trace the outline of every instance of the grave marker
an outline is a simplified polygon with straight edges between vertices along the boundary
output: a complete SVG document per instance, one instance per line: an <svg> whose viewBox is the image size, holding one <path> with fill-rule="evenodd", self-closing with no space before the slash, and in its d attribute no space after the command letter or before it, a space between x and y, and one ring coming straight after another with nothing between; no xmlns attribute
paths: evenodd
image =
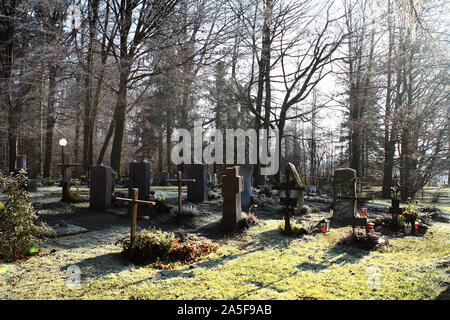
<svg viewBox="0 0 450 320"><path fill-rule="evenodd" d="M90 208L103 211L111 207L112 189L112 171L111 167L102 165L96 165L91 167L91 173L90 196Z"/></svg>
<svg viewBox="0 0 450 320"><path fill-rule="evenodd" d="M178 179L170 179L166 181L170 182L174 182L177 184L178 188L178 214L181 214L182 202L182 184L184 183L191 182L195 182L195 179L182 179L181 171L178 171L177 178Z"/></svg>
<svg viewBox="0 0 450 320"><path fill-rule="evenodd" d="M222 222L224 230L228 232L232 232L236 230L238 224L242 218L241 215L241 195L240 195L244 188L243 183L243 178L240 174L239 166L235 166L230 168L226 168L225 175L222 176L222 189L224 197L223 204L223 209Z"/></svg>
<svg viewBox="0 0 450 320"><path fill-rule="evenodd" d="M193 164L186 165L187 169L187 178L196 180L193 182L189 182L187 185L187 201L195 203L206 201L208 200L207 179L207 166L197 161L193 161Z"/></svg>
<svg viewBox="0 0 450 320"><path fill-rule="evenodd" d="M133 188L137 188L139 192L138 198L144 201L148 201L150 198L150 188L149 169L150 171L149 163L144 160L140 162L134 161L129 164L129 197L132 197ZM140 204L138 207L138 212L140 216L147 215L149 210L147 206ZM131 215L132 206L130 205L128 211Z"/></svg>
<svg viewBox="0 0 450 320"><path fill-rule="evenodd" d="M240 165L240 173L243 178L244 189L242 193L241 194L241 205L243 210L247 210L250 208L251 204L253 182L252 178L253 170L253 165L251 164L242 164L244 165Z"/></svg>
<svg viewBox="0 0 450 320"><path fill-rule="evenodd" d="M72 167L79 166L79 164L77 163L71 163L70 160L70 152L62 152L62 163L58 163L56 166L61 167L62 183L61 182L62 190L62 201L68 201L70 200L68 194L68 192L70 188L70 168Z"/></svg>
<svg viewBox="0 0 450 320"><path fill-rule="evenodd" d="M136 238L137 213L138 209L138 204L147 205L155 205L156 203L152 201L147 201L139 200L138 197L138 188L134 188L129 191L132 195L132 199L116 197L116 201L124 201L129 203L131 208L131 224L130 243L128 251L129 255L132 256Z"/></svg>
<svg viewBox="0 0 450 320"><path fill-rule="evenodd" d="M303 197L305 189L302 183L299 175L295 167L292 163L288 163L285 167L281 176L280 180L281 184L272 188L276 190L279 190L280 202L283 206L285 225L285 232L289 234L292 231L290 221L290 217L298 203L299 197Z"/></svg>
<svg viewBox="0 0 450 320"><path fill-rule="evenodd" d="M357 179L356 174L356 170L349 168L344 168L342 169L337 169L334 171L333 192L333 219L338 222L346 224L353 220L357 209L357 200L356 185Z"/></svg>

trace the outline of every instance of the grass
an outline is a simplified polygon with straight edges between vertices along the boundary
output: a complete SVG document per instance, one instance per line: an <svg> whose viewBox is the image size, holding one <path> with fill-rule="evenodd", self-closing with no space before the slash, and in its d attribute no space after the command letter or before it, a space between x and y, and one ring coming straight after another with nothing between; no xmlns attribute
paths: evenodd
<svg viewBox="0 0 450 320"><path fill-rule="evenodd" d="M123 227L62 238L48 240L39 255L8 265L0 264L0 299L6 299L232 299L421 299L450 298L447 293L449 284L450 228L448 224L436 223L424 237L410 237L390 239L390 246L382 252L368 252L336 245L340 236L350 228L331 229L330 233L304 237L300 239L284 237L278 231L279 219L267 219L259 225L251 228L241 236L220 241L218 251L192 265L177 264L168 270L160 270L145 266L140 267L123 264L119 257L120 248L114 245L114 240L128 233L128 228ZM69 265L78 265L81 270L81 288L70 290L66 284L67 277L66 270ZM379 289L369 286L370 274L366 273L375 266L380 272Z"/></svg>

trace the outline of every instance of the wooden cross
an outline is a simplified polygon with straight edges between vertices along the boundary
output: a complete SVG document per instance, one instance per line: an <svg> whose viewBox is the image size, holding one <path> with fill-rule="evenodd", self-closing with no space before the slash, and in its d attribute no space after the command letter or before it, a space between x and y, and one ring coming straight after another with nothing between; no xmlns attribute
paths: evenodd
<svg viewBox="0 0 450 320"><path fill-rule="evenodd" d="M178 171L178 175L177 179L167 179L164 181L169 182L173 182L177 183L178 187L178 214L181 214L182 200L182 184L188 182L194 182L197 180L193 179L182 179L181 176L181 171Z"/></svg>
<svg viewBox="0 0 450 320"><path fill-rule="evenodd" d="M133 197L132 199L116 197L115 200L119 201L130 202L132 203L132 211L131 232L130 239L129 254L132 255L135 244L136 239L136 235L137 213L137 208L139 203L141 204L145 204L156 205L156 202L150 201L138 200L138 189L133 187L132 192Z"/></svg>

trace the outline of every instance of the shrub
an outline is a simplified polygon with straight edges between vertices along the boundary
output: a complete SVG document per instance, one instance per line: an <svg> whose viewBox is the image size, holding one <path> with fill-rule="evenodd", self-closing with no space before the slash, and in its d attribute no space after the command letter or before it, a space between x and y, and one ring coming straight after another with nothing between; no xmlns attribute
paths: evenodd
<svg viewBox="0 0 450 320"><path fill-rule="evenodd" d="M22 172L15 176L11 175L0 179L0 191L6 194L3 207L0 211L0 258L7 261L12 261L16 259L22 258L34 251L34 247L38 244L40 240L51 233L45 226L36 226L37 217L32 206L28 201L30 195L24 187L26 184L27 178Z"/></svg>
<svg viewBox="0 0 450 320"><path fill-rule="evenodd" d="M64 199L62 200L65 202L73 203L74 202L80 202L82 201L81 196L79 189L77 181L75 184L76 190L74 193L71 189L67 190L67 193Z"/></svg>
<svg viewBox="0 0 450 320"><path fill-rule="evenodd" d="M212 243L206 239L202 238L193 235L189 235L184 237L178 238L174 240L174 245L170 252L170 259L173 260L181 261L185 263L190 263L198 261L201 256L206 255L217 250L217 246Z"/></svg>
<svg viewBox="0 0 450 320"><path fill-rule="evenodd" d="M169 253L173 245L174 236L173 233L165 233L154 228L152 229L144 230L136 234L136 241L133 250L133 256L129 257L133 262L144 263L154 262L160 260L165 260L169 257ZM123 249L123 253L126 254L129 252L130 244L130 236L129 236L117 241L115 245L121 245Z"/></svg>
<svg viewBox="0 0 450 320"><path fill-rule="evenodd" d="M280 224L278 229L282 234L289 235L297 237L302 236L308 233L308 230L303 227L304 226L299 225L294 222L291 222L291 233L288 233L285 229L285 220L282 220Z"/></svg>
<svg viewBox="0 0 450 320"><path fill-rule="evenodd" d="M246 218L241 220L239 227L241 229L247 229L258 224L259 222L259 221L255 215L254 213L249 213L249 214Z"/></svg>
<svg viewBox="0 0 450 320"><path fill-rule="evenodd" d="M124 257L135 263L144 264L152 263L156 266L161 267L161 262L180 261L187 263L197 262L199 257L208 254L217 250L217 246L205 238L201 238L194 235L183 236L175 238L174 233L166 233L154 228L142 231L137 234L133 255L131 257L129 254L130 237L128 236L115 243L122 246Z"/></svg>
<svg viewBox="0 0 450 320"><path fill-rule="evenodd" d="M353 246L365 250L375 250L379 249L384 245L388 243L380 234L375 232L366 234L360 233L358 232L354 233L350 232L342 235L339 240L338 244L346 246Z"/></svg>

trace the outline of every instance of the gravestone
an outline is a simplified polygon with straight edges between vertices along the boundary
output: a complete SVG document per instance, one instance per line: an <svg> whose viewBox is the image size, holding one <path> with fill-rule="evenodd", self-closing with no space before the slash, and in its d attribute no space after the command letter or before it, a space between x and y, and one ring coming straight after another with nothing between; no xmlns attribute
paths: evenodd
<svg viewBox="0 0 450 320"><path fill-rule="evenodd" d="M357 208L357 200L356 185L357 181L356 170L349 168L344 168L342 169L337 169L334 171L333 192L333 219L338 222L344 223L346 224L354 218Z"/></svg>
<svg viewBox="0 0 450 320"><path fill-rule="evenodd" d="M187 171L187 179L195 179L195 182L187 182L187 201L195 203L202 202L208 200L207 179L207 165L206 165L195 160L193 160L191 164L186 165Z"/></svg>
<svg viewBox="0 0 450 320"><path fill-rule="evenodd" d="M27 160L26 155L17 155L16 162L16 172L17 172L22 169L27 170Z"/></svg>
<svg viewBox="0 0 450 320"><path fill-rule="evenodd" d="M133 187L138 189L138 200L148 201L150 198L150 181L149 176L150 168L149 163L144 160L139 162L134 161L129 164L129 199L133 196L132 192ZM138 204L138 215L141 216L147 215L151 212L146 204ZM130 202L128 213L131 214L132 209L132 205Z"/></svg>
<svg viewBox="0 0 450 320"><path fill-rule="evenodd" d="M223 208L222 223L223 227L226 232L231 232L235 231L239 223L242 219L241 212L241 195L240 195L244 188L243 183L243 178L240 174L239 170L239 166L235 166L230 168L226 168L225 174L222 178L223 204Z"/></svg>
<svg viewBox="0 0 450 320"><path fill-rule="evenodd" d="M259 179L259 187L265 187L269 184L269 180L271 180L265 175L260 175L258 181Z"/></svg>
<svg viewBox="0 0 450 320"><path fill-rule="evenodd" d="M161 171L163 172L160 172L159 183L161 186L169 185L169 184L165 182L170 178L169 173L165 171Z"/></svg>
<svg viewBox="0 0 450 320"><path fill-rule="evenodd" d="M111 207L112 189L112 171L111 167L102 165L96 165L91 167L90 199L90 208L95 210L99 210L103 211Z"/></svg>
<svg viewBox="0 0 450 320"><path fill-rule="evenodd" d="M149 183L151 187L153 185L154 177L154 171L151 169L150 168L149 175Z"/></svg>
<svg viewBox="0 0 450 320"><path fill-rule="evenodd" d="M14 174L18 174L20 170L24 170L25 174L28 178L27 160L26 155L17 155L16 161L16 165L14 170ZM23 186L24 189L31 193L36 193L37 191L37 180L35 179L27 179L27 187Z"/></svg>
<svg viewBox="0 0 450 320"><path fill-rule="evenodd" d="M208 171L207 176L208 187L213 189L216 188L217 184L217 175L216 173L210 174Z"/></svg>
<svg viewBox="0 0 450 320"><path fill-rule="evenodd" d="M27 182L27 188L28 192L33 193L37 193L37 179L28 179Z"/></svg>
<svg viewBox="0 0 450 320"><path fill-rule="evenodd" d="M250 208L251 204L253 182L252 178L253 170L253 165L251 164L242 164L244 165L240 165L240 174L243 178L244 189L242 193L241 194L241 205L243 210L247 210Z"/></svg>

